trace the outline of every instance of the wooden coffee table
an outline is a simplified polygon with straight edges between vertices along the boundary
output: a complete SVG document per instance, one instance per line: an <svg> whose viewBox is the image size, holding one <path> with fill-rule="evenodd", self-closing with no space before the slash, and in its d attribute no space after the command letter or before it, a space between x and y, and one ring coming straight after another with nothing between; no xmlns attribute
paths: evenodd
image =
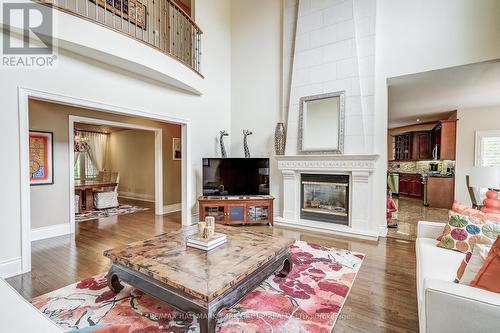
<svg viewBox="0 0 500 333"><path fill-rule="evenodd" d="M115 292L119 292L123 287L119 281L123 281L185 312L194 314L198 317L202 333L215 331L216 317L221 309L231 307L273 273L286 276L292 268L292 262L290 256L290 246L293 240L273 236L252 231L244 228L217 225L217 232L228 234L228 243L208 252L186 246L185 238L197 232L196 226L184 228L178 231L157 236L150 239L130 244L126 246L103 252L113 262L108 274L108 286Z"/></svg>

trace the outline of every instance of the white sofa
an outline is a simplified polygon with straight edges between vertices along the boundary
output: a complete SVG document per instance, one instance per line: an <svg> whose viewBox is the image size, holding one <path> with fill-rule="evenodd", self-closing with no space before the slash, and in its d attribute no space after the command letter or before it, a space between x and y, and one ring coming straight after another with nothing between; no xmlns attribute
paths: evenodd
<svg viewBox="0 0 500 333"><path fill-rule="evenodd" d="M4 280L0 278L0 332L17 333L25 333L29 332L44 333L60 333L64 331L51 321L37 309L34 307L19 294Z"/></svg>
<svg viewBox="0 0 500 333"><path fill-rule="evenodd" d="M442 232L444 225L440 223L419 221L416 244L417 276L417 292L420 333L449 333L467 332L496 333L500 332L500 294L495 293L461 284L453 283L457 270L464 257L464 254L454 251L437 247L436 239Z"/></svg>

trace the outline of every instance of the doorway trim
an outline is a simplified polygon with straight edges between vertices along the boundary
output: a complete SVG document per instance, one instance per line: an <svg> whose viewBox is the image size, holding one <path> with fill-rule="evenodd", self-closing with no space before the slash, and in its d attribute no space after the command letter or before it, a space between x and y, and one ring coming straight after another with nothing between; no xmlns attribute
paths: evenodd
<svg viewBox="0 0 500 333"><path fill-rule="evenodd" d="M74 200L75 196L74 185L74 168L73 168L75 156L74 151L74 139L73 141L75 123L80 123L109 126L122 128L148 131L154 133L154 157L155 161L154 164L155 174L154 179L155 215L163 215L163 163L162 140L162 129L160 128L107 120L96 118L85 117L81 116L69 115L68 124L69 152L69 164L68 166L70 171L69 176L70 200L70 233L74 233L76 229L75 213Z"/></svg>
<svg viewBox="0 0 500 333"><path fill-rule="evenodd" d="M29 99L33 99L108 113L137 117L152 120L177 124L181 125L181 132L182 144L181 151L182 155L181 168L182 187L181 191L182 205L182 225L192 225L191 210L192 206L191 199L194 195L191 184L192 180L192 175L188 172L188 168L191 164L190 157L190 121L186 119L157 114L145 111L88 100L70 96L66 96L22 87L18 87L18 96L19 134L20 169L29 171ZM30 185L28 173L20 172L21 242L21 252L22 274L31 271L31 246ZM71 176L73 168L70 168L70 176ZM155 185L155 197L157 187ZM162 206L160 211L164 211ZM74 236L74 230L72 232Z"/></svg>

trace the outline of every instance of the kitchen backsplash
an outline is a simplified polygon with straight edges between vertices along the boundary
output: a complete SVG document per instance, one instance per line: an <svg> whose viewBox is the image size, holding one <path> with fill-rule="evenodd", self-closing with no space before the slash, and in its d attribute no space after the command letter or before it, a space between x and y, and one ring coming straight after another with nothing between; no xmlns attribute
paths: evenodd
<svg viewBox="0 0 500 333"><path fill-rule="evenodd" d="M454 171L455 165L455 161L450 160L438 161L428 160L430 161L393 161L389 162L388 167L389 172L411 173L420 174L425 174L429 171L429 167L430 163L438 163L438 171L443 174L447 173L447 169L450 168Z"/></svg>

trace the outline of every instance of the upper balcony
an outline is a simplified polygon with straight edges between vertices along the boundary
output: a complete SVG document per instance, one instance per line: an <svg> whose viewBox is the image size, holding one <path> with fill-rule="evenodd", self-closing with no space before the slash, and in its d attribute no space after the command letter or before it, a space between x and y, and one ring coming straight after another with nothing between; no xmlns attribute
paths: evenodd
<svg viewBox="0 0 500 333"><path fill-rule="evenodd" d="M160 80L186 89L196 93L201 93L199 87L201 78L201 39L202 31L191 18L189 13L173 0L37 0L34 2L52 7L63 15L68 14L81 18L85 22L90 22L96 27L100 26L106 29L93 39L104 39L116 49L122 38L110 38L110 33L116 32L140 43L147 48L158 51L179 63L196 76L192 77L173 65L169 65L174 70L165 70L166 65L159 69L158 61L154 62L157 68L147 68L152 66L145 63L141 64L139 59L125 59L125 54L118 55L111 52L104 52L110 54L106 62L114 65L124 61L130 61L128 68L135 68L137 72L144 74L151 73L150 77L157 79L163 75L166 79ZM82 44L74 38L70 41L68 30L74 30L74 24L69 23L59 27L57 35L61 36L59 44ZM86 34L95 33L101 28L88 27ZM99 48L94 47L96 52L103 52ZM143 52L143 56L152 59ZM88 41L92 36L86 36ZM119 59L113 60L114 55ZM67 47L73 51L74 47ZM172 64L170 60L165 63ZM69 22L69 19L61 21ZM188 78L187 82L182 78ZM65 42L64 35L67 37ZM84 54L88 53L85 49Z"/></svg>

